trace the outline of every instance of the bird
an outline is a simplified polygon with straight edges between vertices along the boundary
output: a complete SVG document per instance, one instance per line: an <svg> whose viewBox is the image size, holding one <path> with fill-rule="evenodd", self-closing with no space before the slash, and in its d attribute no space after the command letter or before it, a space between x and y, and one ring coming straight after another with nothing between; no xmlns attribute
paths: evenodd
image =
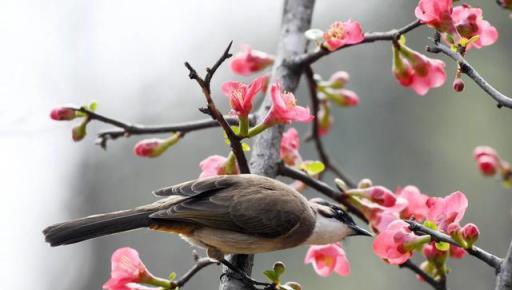
<svg viewBox="0 0 512 290"><path fill-rule="evenodd" d="M307 199L300 193L286 184L271 178L250 174L224 175L198 179L154 191L155 195L163 198L155 202L132 209L90 216L50 226L43 230L46 242L53 246L67 245L102 236L143 228L177 234L192 245L206 249L208 257L225 262L224 256L230 254L254 254L291 248L302 245L320 245L338 242L348 236L360 235L371 236L370 232L358 226L350 216L339 206L319 198Z"/></svg>

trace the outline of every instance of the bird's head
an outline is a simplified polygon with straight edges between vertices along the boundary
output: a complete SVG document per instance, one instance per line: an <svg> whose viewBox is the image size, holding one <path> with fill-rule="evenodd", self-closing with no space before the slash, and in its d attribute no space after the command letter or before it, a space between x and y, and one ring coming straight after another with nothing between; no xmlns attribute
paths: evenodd
<svg viewBox="0 0 512 290"><path fill-rule="evenodd" d="M362 235L363 236L374 236L370 232L363 228L358 226L347 212L340 207L323 199L319 198L314 198L310 200L310 203L314 205L314 208L318 214L325 218L332 221L336 221L342 223L352 231L352 235L351 233L350 236Z"/></svg>

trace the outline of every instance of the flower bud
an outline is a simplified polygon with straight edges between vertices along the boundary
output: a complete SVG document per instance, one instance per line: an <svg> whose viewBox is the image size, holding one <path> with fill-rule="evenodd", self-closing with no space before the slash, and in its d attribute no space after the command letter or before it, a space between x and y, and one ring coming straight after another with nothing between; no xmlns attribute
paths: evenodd
<svg viewBox="0 0 512 290"><path fill-rule="evenodd" d="M360 189L365 189L371 187L373 184L371 180L367 178L360 180L357 187Z"/></svg>
<svg viewBox="0 0 512 290"><path fill-rule="evenodd" d="M333 118L331 114L330 113L330 108L328 102L322 102L319 109L318 114L318 118L316 121L318 122L319 136L323 136L327 135L333 123Z"/></svg>
<svg viewBox="0 0 512 290"><path fill-rule="evenodd" d="M452 85L453 89L457 92L462 92L464 89L464 81L460 78L456 78L453 83Z"/></svg>
<svg viewBox="0 0 512 290"><path fill-rule="evenodd" d="M350 90L344 89L325 89L324 93L328 99L332 101L338 105L344 107L349 107L356 106L358 105L360 101L356 93Z"/></svg>
<svg viewBox="0 0 512 290"><path fill-rule="evenodd" d="M67 121L75 119L76 117L75 111L71 108L65 107L58 107L60 108L55 108L51 111L50 116L51 119L58 121Z"/></svg>
<svg viewBox="0 0 512 290"><path fill-rule="evenodd" d="M348 186L342 179L336 178L335 181L335 183L338 188L339 189L344 192L345 192L350 189L349 188Z"/></svg>
<svg viewBox="0 0 512 290"><path fill-rule="evenodd" d="M295 282L288 282L286 283L285 284L285 285L293 289L294 290L302 290L302 286L299 283Z"/></svg>
<svg viewBox="0 0 512 290"><path fill-rule="evenodd" d="M396 202L396 197L393 192L392 192L388 189L382 186L374 186L365 189L365 194L366 192L368 198L374 202L381 205L385 207L392 207Z"/></svg>
<svg viewBox="0 0 512 290"><path fill-rule="evenodd" d="M155 138L142 140L137 143L134 148L134 152L137 156L144 157L151 157L151 158L160 156L164 152L170 147L178 142L181 136L181 133L176 133L167 139L159 139Z"/></svg>
<svg viewBox="0 0 512 290"><path fill-rule="evenodd" d="M331 75L331 76L328 83L331 88L336 89L340 89L342 88L349 82L350 78L348 72L344 71L339 71L335 73Z"/></svg>
<svg viewBox="0 0 512 290"><path fill-rule="evenodd" d="M279 261L274 264L273 269L276 273L280 275L284 273L286 268L284 263L280 261Z"/></svg>
<svg viewBox="0 0 512 290"><path fill-rule="evenodd" d="M77 142L82 140L86 135L86 128L87 122L82 122L82 123L72 129L72 137L73 141Z"/></svg>
<svg viewBox="0 0 512 290"><path fill-rule="evenodd" d="M465 250L460 247L459 247L452 245L450 247L449 254L450 252L450 257L457 259L461 259L465 256L466 252Z"/></svg>
<svg viewBox="0 0 512 290"><path fill-rule="evenodd" d="M478 228L475 224L471 223L468 223L461 229L462 237L466 242L469 248L478 240L479 236L480 233Z"/></svg>
<svg viewBox="0 0 512 290"><path fill-rule="evenodd" d="M489 146L479 146L474 149L473 154L474 158L477 159L481 156L485 155L492 156L496 158L498 157L496 150Z"/></svg>
<svg viewBox="0 0 512 290"><path fill-rule="evenodd" d="M447 256L447 252L438 250L434 244L435 243L431 243L426 245L423 247L423 253L425 257L428 261L432 261L436 263L436 264L440 264L444 262Z"/></svg>
<svg viewBox="0 0 512 290"><path fill-rule="evenodd" d="M249 47L243 47L243 51L235 55L232 59L230 64L232 71L240 75L248 75L260 71L273 64L274 60L274 57L265 53L261 51L253 50Z"/></svg>
<svg viewBox="0 0 512 290"><path fill-rule="evenodd" d="M484 156L480 156L477 160L477 164L480 171L483 175L488 176L494 176L496 173L499 165L497 159L491 156L485 155Z"/></svg>

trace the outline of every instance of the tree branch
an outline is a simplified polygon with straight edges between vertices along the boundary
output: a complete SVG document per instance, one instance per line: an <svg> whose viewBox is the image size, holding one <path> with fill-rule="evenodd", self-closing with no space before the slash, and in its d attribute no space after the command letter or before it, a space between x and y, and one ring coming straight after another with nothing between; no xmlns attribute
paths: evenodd
<svg viewBox="0 0 512 290"><path fill-rule="evenodd" d="M407 261L399 265L398 264L399 268L406 268L412 271L418 275L426 282L431 285L434 289L439 290L447 290L446 283L444 283L437 281L425 272L419 267L410 260L407 260Z"/></svg>
<svg viewBox="0 0 512 290"><path fill-rule="evenodd" d="M429 235L436 241L441 242L445 242L459 247L463 249L468 253L473 256L479 259L496 270L496 272L499 272L503 261L502 259L476 246L466 249L448 235L438 231L433 230L421 224L411 220L404 220L410 225L410 229L415 232Z"/></svg>
<svg viewBox="0 0 512 290"><path fill-rule="evenodd" d="M343 49L354 46L360 45L366 43L370 43L378 41L391 41L398 40L400 36L422 25L419 20L414 20L416 21L410 23L403 27L398 29L394 29L386 32L376 32L366 33L363 41L359 43L346 45L341 47L336 50L332 52L322 47L319 50L301 55L293 60L292 63L297 66L304 66L309 65L315 62L321 58L334 52Z"/></svg>
<svg viewBox="0 0 512 290"><path fill-rule="evenodd" d="M310 187L318 191L328 197L344 205L350 213L354 214L362 220L368 223L368 221L364 215L348 201L347 196L345 193L335 189L331 187L327 184L310 176L303 172L287 166L281 163L279 167L278 173L283 176L284 176L301 181Z"/></svg>
<svg viewBox="0 0 512 290"><path fill-rule="evenodd" d="M304 37L304 32L310 28L315 0L285 0L283 9L281 30L276 57L272 71L272 81L277 81L281 82L284 89L293 93L296 89L301 75L301 71L287 65L284 60L290 59L298 55L304 51L306 45L306 41ZM283 129L283 126L275 126L264 131L255 137L252 153L251 164L251 171L255 174L264 175L268 177L275 177L277 174L278 164L280 160L279 151L279 145ZM251 274L254 255L231 255L225 258L234 265L249 274ZM223 275L220 286L220 290L232 290L247 289L247 286L235 279L229 277L233 275ZM258 120L261 121L266 115L271 106L271 101L268 94L259 109L257 115ZM224 273L228 273L229 269L223 268Z"/></svg>
<svg viewBox="0 0 512 290"><path fill-rule="evenodd" d="M308 85L312 107L314 119L312 123L312 133L311 135L313 140L320 159L325 165L325 167L333 172L336 176L344 181L348 186L352 188L356 186L356 185L353 181L334 165L329 156L323 145L319 130L318 118L319 106L320 101L318 97L317 90L317 84L314 78L314 73L310 65L304 67L304 72ZM320 179L322 178L322 174L319 175Z"/></svg>
<svg viewBox="0 0 512 290"><path fill-rule="evenodd" d="M501 271L498 273L497 278L496 286L495 290L511 290L512 288L512 242L511 242L509 247L505 258L501 266Z"/></svg>
<svg viewBox="0 0 512 290"><path fill-rule="evenodd" d="M483 78L478 72L460 53L452 51L449 47L440 42L436 39L433 47L427 47L427 51L434 53L442 53L446 55L457 62L460 66L461 72L465 74L470 78L485 92L493 99L497 102L498 109L504 106L512 109L512 98L505 95L496 89Z"/></svg>
<svg viewBox="0 0 512 290"><path fill-rule="evenodd" d="M197 257L196 262L192 268L188 271L179 279L171 282L171 286L170 289L174 289L183 287L192 277L204 268L210 265L214 264L218 264L218 261L215 260L207 257L202 257L204 258L198 258Z"/></svg>
<svg viewBox="0 0 512 290"><path fill-rule="evenodd" d="M132 135L137 135L156 134L180 132L184 135L189 132L216 127L220 124L215 120L206 119L166 125L143 125L133 124L122 121L91 111L84 107L77 108L75 107L67 107L75 111L87 114L89 119L112 125L119 128L117 129L109 129L99 132L97 142L103 149L106 149L108 139L109 140L114 140L121 137L128 137ZM229 125L238 125L238 118L229 116L225 116L224 118ZM249 117L250 124L254 124L255 117L251 114Z"/></svg>
<svg viewBox="0 0 512 290"><path fill-rule="evenodd" d="M195 80L200 86L207 101L208 108L204 109L201 109L202 112L210 115L213 119L217 121L224 130L230 142L230 145L235 156L241 173L251 173L240 142L241 138L233 132L230 126L216 107L211 95L211 88L210 84L214 74L223 62L233 55L229 52L233 42L231 41L221 56L217 61L212 68L206 68L207 73L204 79L199 76L194 68L187 62L184 63L189 72L189 78Z"/></svg>

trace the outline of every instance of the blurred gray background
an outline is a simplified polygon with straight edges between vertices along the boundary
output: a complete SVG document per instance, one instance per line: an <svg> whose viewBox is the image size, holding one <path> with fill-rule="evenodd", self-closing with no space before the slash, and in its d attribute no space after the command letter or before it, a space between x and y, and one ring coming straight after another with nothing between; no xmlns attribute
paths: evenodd
<svg viewBox="0 0 512 290"><path fill-rule="evenodd" d="M89 126L89 137L75 145L71 140L71 123L53 123L47 116L54 105L70 103L81 104L97 99L101 113L138 123L149 124L180 122L205 117L195 109L205 103L196 84L189 80L183 63L186 59L198 68L211 64L231 39L237 48L244 43L270 53L275 51L280 21L282 1L258 1L82 0L70 1L2 0L0 4L0 137L2 200L0 243L0 280L4 289L98 290L109 276L111 252L124 245L136 248L151 271L164 277L172 270L182 275L192 264L191 248L177 237L143 230L98 239L67 247L51 248L43 242L42 229L49 224L90 214L122 209L153 201L151 190L198 177L198 162L210 154L228 154L221 133L214 129L190 135L160 158L152 160L138 158L131 153L137 137L112 142L106 152L94 145L94 133L106 126L94 123ZM451 90L454 62L446 63L449 77L446 85L422 97L398 85L391 73L391 48L389 43L374 43L350 49L325 58L314 69L325 77L340 69L349 71L353 81L348 85L361 97L361 106L349 109L335 109L336 126L325 140L330 153L355 178L371 177L376 183L391 187L415 184L425 192L443 196L459 189L467 194L471 204L464 221L477 223L482 231L481 246L499 255L503 255L512 236L511 218L512 192L502 188L498 181L481 177L472 158L473 147L483 144L494 146L505 159L512 160L512 110L498 110L488 96L466 78L466 90L458 95ZM412 273L384 264L371 252L371 240L360 238L344 242L352 267L352 276L319 278L309 266L302 265L306 247L256 256L256 277L278 259L288 264L288 279L302 283L305 289L429 289L428 285L417 281ZM312 26L324 29L333 21L352 18L361 22L365 31L382 31L405 25L414 19L413 10L418 1L404 0L380 1L318 0ZM512 21L506 13L489 0L469 2L484 7L484 15L501 31L498 43L480 51L472 50L467 58L499 89L512 95L511 76ZM494 282L493 270L471 257L450 262L449 286L453 289L492 289ZM216 289L220 270L212 266L186 285L185 289ZM233 75L225 65L214 78L214 94L218 104L227 112L227 102L218 90L222 82L233 79L250 80ZM421 28L408 36L409 44L420 51L427 42L428 30ZM304 158L317 158L311 144L303 146ZM307 103L306 91L302 84L297 94L300 104ZM303 133L307 127L297 126Z"/></svg>

